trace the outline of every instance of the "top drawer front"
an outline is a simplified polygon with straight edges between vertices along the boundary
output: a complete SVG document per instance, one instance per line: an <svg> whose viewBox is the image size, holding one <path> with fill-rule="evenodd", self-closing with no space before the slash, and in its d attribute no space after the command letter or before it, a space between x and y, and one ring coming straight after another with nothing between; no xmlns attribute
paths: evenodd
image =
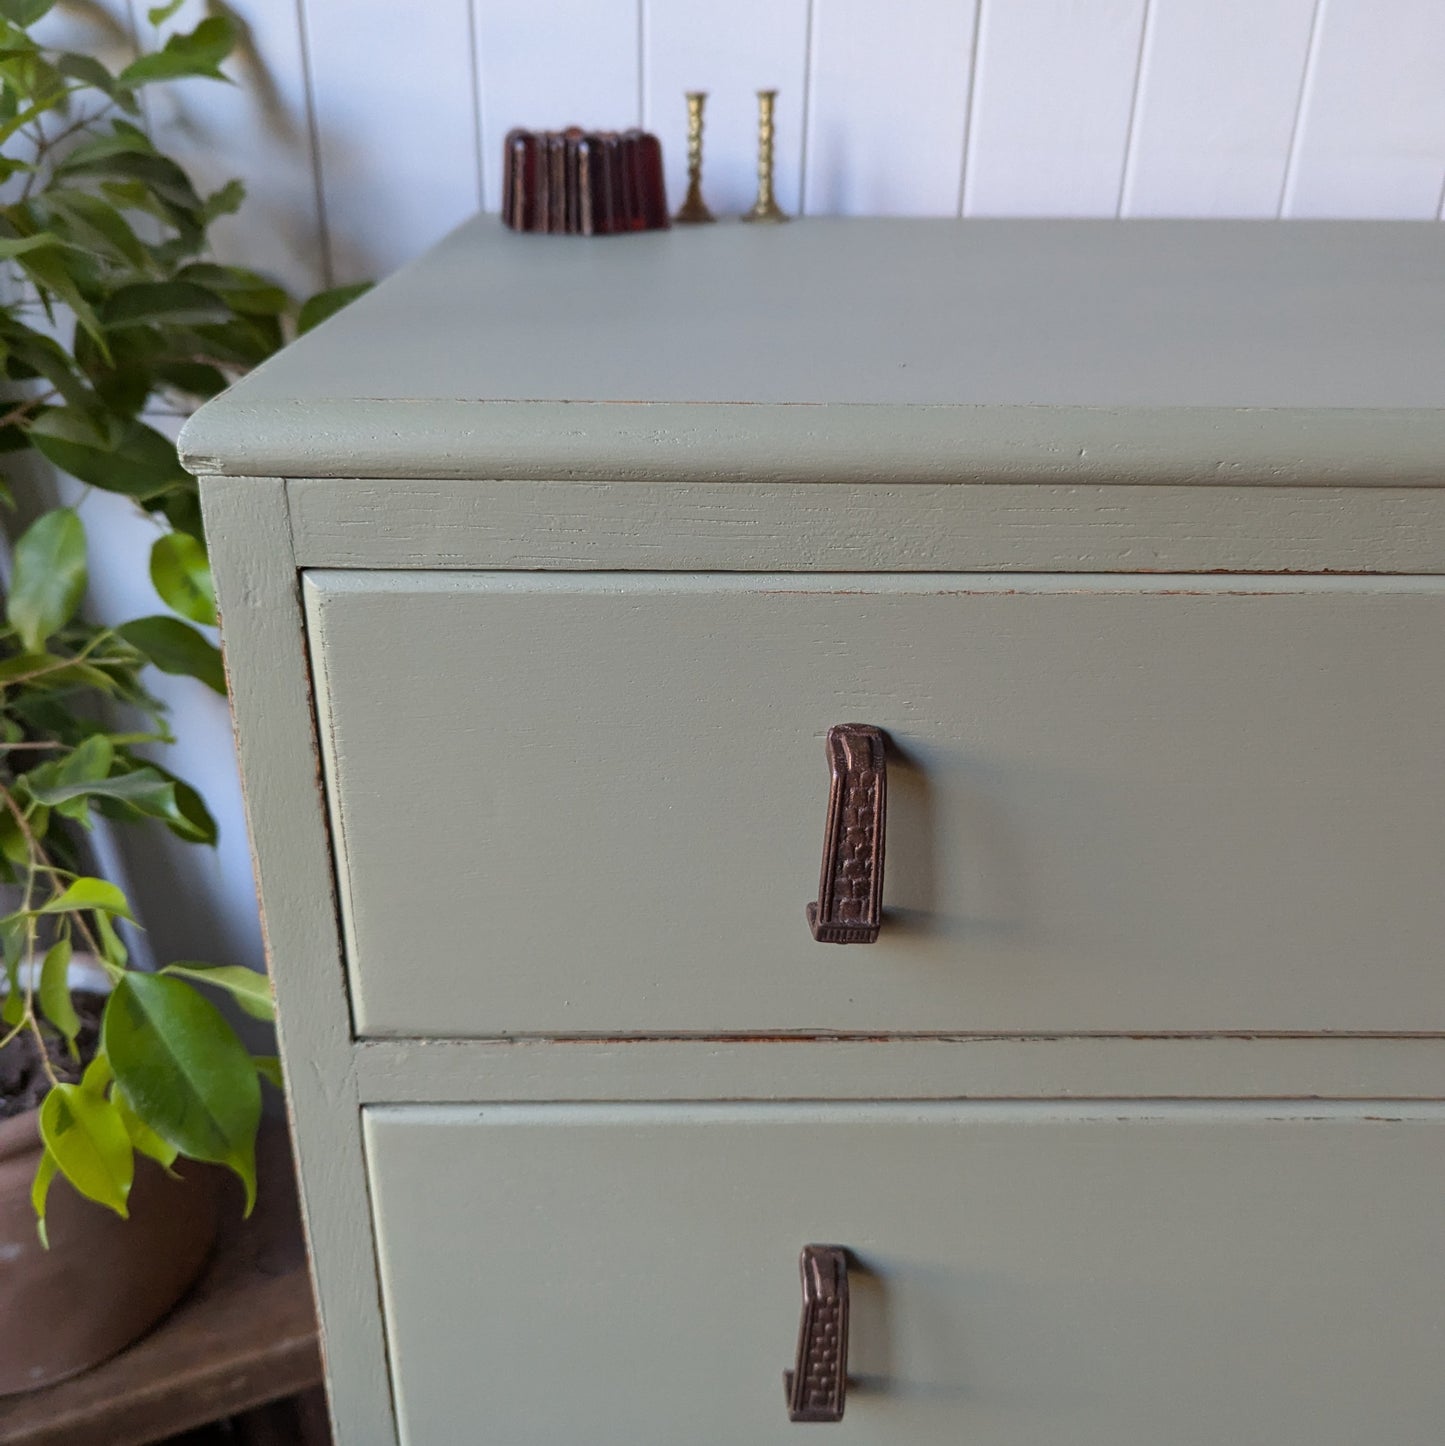
<svg viewBox="0 0 1445 1446"><path fill-rule="evenodd" d="M362 1035L454 1036L558 1033L1384 1031L1445 1029L1445 888L1445 586L1439 580L840 577L311 572L305 584L357 1030ZM822 735L840 721L875 723L891 737L884 928L876 945L838 948L813 942L803 912L817 890L827 778Z"/></svg>

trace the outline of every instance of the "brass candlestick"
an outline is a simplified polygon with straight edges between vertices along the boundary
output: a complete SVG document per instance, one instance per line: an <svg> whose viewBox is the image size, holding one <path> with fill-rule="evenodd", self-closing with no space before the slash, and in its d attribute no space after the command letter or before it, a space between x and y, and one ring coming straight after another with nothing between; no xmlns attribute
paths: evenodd
<svg viewBox="0 0 1445 1446"><path fill-rule="evenodd" d="M773 116L777 90L761 90L757 92L759 109L758 136L759 145L758 166L758 196L751 210L741 217L742 221L780 223L789 219L776 202L773 186L774 150L774 129Z"/></svg>
<svg viewBox="0 0 1445 1446"><path fill-rule="evenodd" d="M679 224L701 224L714 222L716 218L705 203L701 193L701 182L704 108L707 92L687 92L686 97L688 113L688 185L684 201L673 219Z"/></svg>

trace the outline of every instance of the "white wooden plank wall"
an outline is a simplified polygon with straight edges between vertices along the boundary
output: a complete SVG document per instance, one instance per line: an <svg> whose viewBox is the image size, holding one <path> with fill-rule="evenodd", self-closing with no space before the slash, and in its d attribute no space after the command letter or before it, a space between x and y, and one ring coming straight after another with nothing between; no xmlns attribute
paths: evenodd
<svg viewBox="0 0 1445 1446"><path fill-rule="evenodd" d="M1146 0L982 0L972 113L964 177L963 212L970 215L1055 215L1114 216L1119 210L1145 23Z"/></svg>
<svg viewBox="0 0 1445 1446"><path fill-rule="evenodd" d="M1445 160L1445 87L1440 83L1445 59L1445 5L1439 0L1320 0L1321 8L1306 75L1292 162L1284 199L1284 213L1293 216L1392 216L1411 219L1440 218Z"/></svg>
<svg viewBox="0 0 1445 1446"><path fill-rule="evenodd" d="M1271 218L1279 213L1319 0L1253 0L1247 4L1222 4L1217 0L1152 0L1147 15L1122 198L1122 214L1133 216L1195 214Z"/></svg>
<svg viewBox="0 0 1445 1446"><path fill-rule="evenodd" d="M777 87L777 190L786 209L814 213L1441 217L1445 171L1445 0L891 0L432 0L402 7L386 0L236 0L270 82L263 96L245 66L239 93L193 84L154 118L209 175L244 174L254 193L248 216L226 228L227 249L303 284L384 273L422 250L477 206L500 206L502 138L511 126L648 126L663 138L671 201L682 197L686 89L709 90L704 194L721 215L746 209L755 189L755 89Z"/></svg>
<svg viewBox="0 0 1445 1446"><path fill-rule="evenodd" d="M804 155L806 211L810 213L946 215L957 214L973 67L977 7L959 0L897 0L882 6L874 0L812 0L812 42L809 67L798 83L807 87L808 109ZM751 140L745 133L723 139L746 154Z"/></svg>

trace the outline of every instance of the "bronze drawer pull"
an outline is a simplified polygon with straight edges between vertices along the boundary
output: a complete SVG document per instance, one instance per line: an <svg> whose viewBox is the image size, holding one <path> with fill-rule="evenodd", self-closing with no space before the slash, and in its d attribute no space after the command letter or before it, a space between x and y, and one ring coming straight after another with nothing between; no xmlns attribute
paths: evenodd
<svg viewBox="0 0 1445 1446"><path fill-rule="evenodd" d="M804 1246L800 1256L803 1302L794 1370L783 1373L789 1418L792 1422L836 1422L842 1420L845 1408L849 1307L848 1258L843 1247L816 1244Z"/></svg>
<svg viewBox="0 0 1445 1446"><path fill-rule="evenodd" d="M881 924L886 802L885 734L875 726L842 723L829 728L826 740L831 779L818 901L807 905L807 917L815 941L842 944L876 942Z"/></svg>

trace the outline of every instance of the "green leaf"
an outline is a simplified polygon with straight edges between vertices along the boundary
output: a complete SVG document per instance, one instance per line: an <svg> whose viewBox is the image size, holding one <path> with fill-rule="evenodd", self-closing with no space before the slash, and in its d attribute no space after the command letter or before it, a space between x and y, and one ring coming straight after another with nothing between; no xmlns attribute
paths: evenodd
<svg viewBox="0 0 1445 1446"><path fill-rule="evenodd" d="M123 969L128 962L128 951L119 937L109 915L103 911L93 914L102 960L116 968Z"/></svg>
<svg viewBox="0 0 1445 1446"><path fill-rule="evenodd" d="M172 34L160 50L140 57L122 70L117 78L120 85L129 88L152 82L190 77L205 77L226 80L218 66L233 50L236 37L235 26L228 17L218 15L202 20L192 32Z"/></svg>
<svg viewBox="0 0 1445 1446"><path fill-rule="evenodd" d="M17 263L41 291L61 301L73 311L78 322L95 340L104 353L107 346L96 315L77 281L77 268L74 264L76 252L57 241L50 246L27 250L16 257Z"/></svg>
<svg viewBox="0 0 1445 1446"><path fill-rule="evenodd" d="M319 325L370 289L373 283L366 282L334 288L315 294L303 304L298 315L297 334L301 335Z"/></svg>
<svg viewBox="0 0 1445 1446"><path fill-rule="evenodd" d="M39 988L39 1003L44 1016L72 1046L79 1032L80 1022L72 1001L67 973L72 955L72 947L69 938L62 938L47 951L42 964Z"/></svg>
<svg viewBox="0 0 1445 1446"><path fill-rule="evenodd" d="M29 674L63 664L65 660L43 652L26 652L0 662L0 688L4 688L17 679L26 678Z"/></svg>
<svg viewBox="0 0 1445 1446"><path fill-rule="evenodd" d="M46 378L73 406L93 405L93 397L79 375L74 361L70 354L51 337L26 326L15 317L0 310L0 343L6 348L5 374L16 381L38 376Z"/></svg>
<svg viewBox="0 0 1445 1446"><path fill-rule="evenodd" d="M64 812L64 806L73 800L90 799L115 801L144 816L161 819L183 836L200 840L204 835L187 817L178 804L176 784L164 778L153 768L146 767L96 780L81 780L49 787L30 785L30 792L38 801ZM84 810L66 816L83 817Z"/></svg>
<svg viewBox="0 0 1445 1446"><path fill-rule="evenodd" d="M252 1061L259 1076L278 1089L284 1089L284 1083L280 1060L278 1056L253 1056Z"/></svg>
<svg viewBox="0 0 1445 1446"><path fill-rule="evenodd" d="M76 1085L62 1083L54 1086L46 1096L40 1108L40 1133L61 1174L85 1197L111 1209L123 1217L128 1215L127 1202L134 1175L134 1151L120 1115L113 1103Z"/></svg>
<svg viewBox="0 0 1445 1446"><path fill-rule="evenodd" d="M20 237L0 237L0 260L10 260L36 250L48 248L55 248L64 244L57 236L49 232L41 232L32 235Z"/></svg>
<svg viewBox="0 0 1445 1446"><path fill-rule="evenodd" d="M96 393L113 417L96 424L101 435L108 436L116 429L139 416L159 383L154 371L157 358L162 355L167 344L157 325L139 325L108 331L109 355L103 355L88 334L81 332L76 335L73 349L75 359L92 383Z"/></svg>
<svg viewBox="0 0 1445 1446"><path fill-rule="evenodd" d="M175 612L197 624L215 626L217 619L214 589L209 561L205 547L192 536L181 532L170 532L159 538L152 548L150 560L150 576L157 593Z"/></svg>
<svg viewBox="0 0 1445 1446"><path fill-rule="evenodd" d="M96 1055L84 1071L81 1082L81 1089L94 1096L103 1096L113 1080L113 1073L108 1060L103 1052Z"/></svg>
<svg viewBox="0 0 1445 1446"><path fill-rule="evenodd" d="M107 880L91 877L81 877L72 882L60 895L43 906L38 913L47 915L88 911L92 910L120 916L135 922L123 892Z"/></svg>
<svg viewBox="0 0 1445 1446"><path fill-rule="evenodd" d="M7 619L15 628L27 653L39 650L43 642L71 620L84 594L87 581L85 530L76 511L62 508L44 514L24 532L14 547L14 576L7 604Z"/></svg>
<svg viewBox="0 0 1445 1446"><path fill-rule="evenodd" d="M179 1153L177 1149L163 1140L136 1114L123 1095L116 1091L113 1097L133 1146L136 1152L154 1160L167 1170L173 1165Z"/></svg>
<svg viewBox="0 0 1445 1446"><path fill-rule="evenodd" d="M205 401L217 395L229 385L227 378L217 367L208 364L183 361L163 361L156 362L152 369L155 379L169 387Z"/></svg>
<svg viewBox="0 0 1445 1446"><path fill-rule="evenodd" d="M231 179L203 199L201 214L203 222L208 225L220 217L238 212L246 197L246 189L244 183L238 179Z"/></svg>
<svg viewBox="0 0 1445 1446"><path fill-rule="evenodd" d="M203 203L186 174L175 162L147 150L128 136L99 137L99 142L80 147L55 166L55 174L58 185L76 177L95 178L104 183L139 186L142 195L127 193L130 204L142 205L145 193L163 205L161 214L175 224L198 224Z"/></svg>
<svg viewBox="0 0 1445 1446"><path fill-rule="evenodd" d="M28 28L46 15L54 6L57 0L0 0L0 16L21 28Z"/></svg>
<svg viewBox="0 0 1445 1446"><path fill-rule="evenodd" d="M259 1082L248 1052L217 1008L181 979L131 972L119 982L106 1005L102 1026L102 1044L114 1070L118 1089L141 1119L162 1139L190 1158L229 1166L245 1185L248 1214L255 1198L254 1146L261 1106Z"/></svg>
<svg viewBox="0 0 1445 1446"><path fill-rule="evenodd" d="M241 1009L250 1016L269 1022L274 1021L274 1003L268 979L266 975L242 966L228 965L217 966L190 962L179 962L165 966L160 972L164 975L171 975L222 988L229 992Z"/></svg>
<svg viewBox="0 0 1445 1446"><path fill-rule="evenodd" d="M115 686L114 680L103 671L83 661L41 653L25 653L0 663L0 689L22 681L28 683L33 694L35 690L67 691L82 686L113 693Z"/></svg>
<svg viewBox="0 0 1445 1446"><path fill-rule="evenodd" d="M237 313L228 323L179 330L176 336L177 344L221 362L246 367L255 366L278 350L283 341L279 317L255 314Z"/></svg>
<svg viewBox="0 0 1445 1446"><path fill-rule="evenodd" d="M174 785L176 806L185 822L185 826L171 825L173 832L189 841L214 845L218 837L218 827L200 795L185 781L158 764L150 764L151 768L167 781Z"/></svg>
<svg viewBox="0 0 1445 1446"><path fill-rule="evenodd" d="M108 96L113 96L116 90L114 78L106 66L93 56L74 52L62 52L56 57L55 64L60 74L79 81L84 85L99 90Z"/></svg>
<svg viewBox="0 0 1445 1446"><path fill-rule="evenodd" d="M51 188L38 198L35 203L71 242L136 268L147 266L147 257L142 243L118 209L100 197L89 192L67 188Z"/></svg>
<svg viewBox="0 0 1445 1446"><path fill-rule="evenodd" d="M105 734L94 734L60 759L34 767L25 775L24 783L33 798L37 792L85 781L103 780L110 773L114 760L114 746Z"/></svg>
<svg viewBox="0 0 1445 1446"><path fill-rule="evenodd" d="M27 869L30 862L30 855L28 843L17 821L7 808L0 808L0 856L18 868Z"/></svg>
<svg viewBox="0 0 1445 1446"><path fill-rule="evenodd" d="M53 1154L47 1149L43 1151L31 1188L31 1202L36 1218L38 1235L43 1248L48 1251L50 1247L46 1219L46 1212L49 1192L58 1168Z"/></svg>
<svg viewBox="0 0 1445 1446"><path fill-rule="evenodd" d="M5 916L0 922L0 943L7 972L15 969L24 954L28 938L28 921L23 912L16 912ZM8 986L13 989L14 982L13 978L8 981Z"/></svg>
<svg viewBox="0 0 1445 1446"><path fill-rule="evenodd" d="M194 283L220 295L235 311L254 314L279 314L287 308L290 299L283 288L259 274L242 268L206 263L195 263L182 269L177 275L177 281Z"/></svg>
<svg viewBox="0 0 1445 1446"><path fill-rule="evenodd" d="M191 479L179 463L174 444L158 432L138 421L124 422L108 418L104 426L92 424L66 407L45 412L31 425L30 436L39 451L58 468L85 483L141 499L157 496L176 486L191 486Z"/></svg>
<svg viewBox="0 0 1445 1446"><path fill-rule="evenodd" d="M56 174L85 170L96 162L118 155L156 156L155 147L143 131L126 123L117 121L109 133L91 136L75 145L55 165Z"/></svg>
<svg viewBox="0 0 1445 1446"><path fill-rule="evenodd" d="M192 325L226 321L231 315L231 308L211 291L193 283L171 281L136 283L119 288L107 299L99 314L101 322L106 328L115 329L155 322L174 325Z"/></svg>
<svg viewBox="0 0 1445 1446"><path fill-rule="evenodd" d="M199 503L198 488L193 486L169 493L162 502L159 509L174 530L184 532L203 543L205 539L203 520Z"/></svg>
<svg viewBox="0 0 1445 1446"><path fill-rule="evenodd" d="M174 16L186 2L186 0L168 0L170 2L147 10L147 21L154 27L159 27Z"/></svg>
<svg viewBox="0 0 1445 1446"><path fill-rule="evenodd" d="M134 620L116 628L119 635L143 654L157 667L167 673L195 677L224 697L226 690L225 676L220 651L194 628L177 618L162 616L154 616Z"/></svg>
<svg viewBox="0 0 1445 1446"><path fill-rule="evenodd" d="M19 983L18 967L29 943L28 919L22 913L7 915L0 923L0 941L3 945L3 955L6 979L6 990L0 1010L0 1018L6 1026L15 1026L23 1016L25 1009L25 998Z"/></svg>

